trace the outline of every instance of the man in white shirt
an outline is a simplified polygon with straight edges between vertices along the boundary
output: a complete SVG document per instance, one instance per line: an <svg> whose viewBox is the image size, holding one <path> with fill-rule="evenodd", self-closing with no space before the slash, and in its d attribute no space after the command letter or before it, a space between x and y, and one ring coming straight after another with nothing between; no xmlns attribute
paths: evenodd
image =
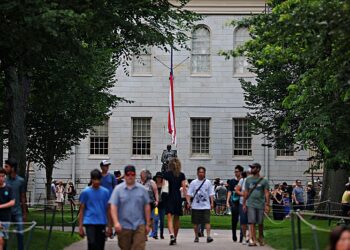
<svg viewBox="0 0 350 250"><path fill-rule="evenodd" d="M205 224L206 229L207 233L207 243L213 242L213 238L210 235L210 210L213 209L214 196L215 194L214 189L210 181L205 179L206 169L202 166L197 167L197 178L191 182L186 196L187 202L192 209L192 214L191 219L194 226L195 239L194 242L199 242L198 233L198 225ZM193 201L191 203L191 197Z"/></svg>

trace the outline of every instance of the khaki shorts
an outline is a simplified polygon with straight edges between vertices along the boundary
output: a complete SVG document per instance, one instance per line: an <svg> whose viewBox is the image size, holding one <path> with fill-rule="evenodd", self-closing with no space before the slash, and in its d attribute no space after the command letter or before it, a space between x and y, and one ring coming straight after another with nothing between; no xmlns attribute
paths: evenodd
<svg viewBox="0 0 350 250"><path fill-rule="evenodd" d="M146 234L145 225L140 225L136 230L122 229L122 232L118 233L118 244L121 250L145 250L145 244Z"/></svg>

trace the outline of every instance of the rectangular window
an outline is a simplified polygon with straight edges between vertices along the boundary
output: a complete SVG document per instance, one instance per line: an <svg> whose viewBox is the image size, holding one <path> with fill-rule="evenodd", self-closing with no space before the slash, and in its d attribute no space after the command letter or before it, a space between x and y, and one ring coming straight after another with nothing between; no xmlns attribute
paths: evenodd
<svg viewBox="0 0 350 250"><path fill-rule="evenodd" d="M133 56L132 63L132 71L134 75L152 74L150 73L152 73L151 62L152 62L151 57L151 48L149 47L145 48L140 51L140 55L137 55Z"/></svg>
<svg viewBox="0 0 350 250"><path fill-rule="evenodd" d="M291 145L287 146L288 147L282 149L281 147L281 149L277 148L276 151L276 156L279 157L289 157L294 156L294 149L293 145Z"/></svg>
<svg viewBox="0 0 350 250"><path fill-rule="evenodd" d="M151 118L132 118L132 126L133 130L132 143L132 154L135 155L150 155L151 151Z"/></svg>
<svg viewBox="0 0 350 250"><path fill-rule="evenodd" d="M98 126L94 126L92 130L90 132L90 154L93 155L108 155L108 143L109 139L108 134L108 121L105 121L103 125Z"/></svg>
<svg viewBox="0 0 350 250"><path fill-rule="evenodd" d="M233 121L233 156L251 156L252 154L252 137L251 133L248 119L242 118L234 118Z"/></svg>
<svg viewBox="0 0 350 250"><path fill-rule="evenodd" d="M209 122L210 124L210 118L192 118L191 121L191 146L192 154L197 155L209 155L210 130Z"/></svg>

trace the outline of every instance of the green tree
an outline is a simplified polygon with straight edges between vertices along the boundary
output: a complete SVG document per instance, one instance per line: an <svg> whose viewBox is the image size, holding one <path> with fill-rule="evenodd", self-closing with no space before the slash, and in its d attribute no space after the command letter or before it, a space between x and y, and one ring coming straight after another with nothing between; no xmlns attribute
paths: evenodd
<svg viewBox="0 0 350 250"><path fill-rule="evenodd" d="M15 157L19 162L19 175L24 175L26 159L27 140L25 127L29 93L32 86L31 79L36 69L49 58L54 51L61 55L64 50L75 56L84 55L85 48L91 46L98 48L111 49L115 62L120 62L120 58L128 59L132 53L137 53L140 47L148 45L161 47L166 49L168 45L174 45L185 46L186 31L191 28L192 22L198 18L190 12L182 8L189 0L179 0L177 6L162 0L139 0L131 1L127 0L87 1L49 1L37 0L21 1L5 0L0 2L0 33L3 34L0 39L0 52L1 70L5 74L4 84L8 106L9 150L9 157Z"/></svg>
<svg viewBox="0 0 350 250"><path fill-rule="evenodd" d="M111 59L112 54L111 51L100 50L92 47L87 49L83 61L81 55L76 57L72 56L68 51L64 53L55 53L41 65L35 69L33 76L31 78L33 86L30 92L26 126L27 128L28 142L27 155L28 160L39 164L39 166L45 169L46 175L46 193L48 198L50 198L50 186L52 179L52 175L55 164L70 157L72 146L79 144L80 140L87 136L89 129L107 119L111 109L116 106L118 102L125 100L110 93L110 89L114 86L115 82L114 78L115 64Z"/></svg>
<svg viewBox="0 0 350 250"><path fill-rule="evenodd" d="M256 76L256 82L241 80L247 106L251 111L249 115L256 133L264 133L271 140L276 142L276 135L284 135L282 144L294 143L298 145L300 149L310 149L316 151L318 161L325 166L324 179L323 199L331 199L335 201L339 201L343 186L347 179L350 162L350 134L349 130L350 116L350 66L348 41L350 37L350 6L348 1L342 0L327 1L323 0L313 1L288 0L284 1L270 1L272 13L257 15L234 24L249 27L252 39L243 46L236 50L223 53L227 56L245 54L252 66L251 70Z"/></svg>

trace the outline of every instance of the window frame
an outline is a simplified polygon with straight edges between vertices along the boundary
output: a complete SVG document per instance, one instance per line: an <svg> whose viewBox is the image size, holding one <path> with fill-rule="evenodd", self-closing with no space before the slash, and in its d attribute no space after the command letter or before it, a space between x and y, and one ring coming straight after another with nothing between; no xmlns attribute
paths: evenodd
<svg viewBox="0 0 350 250"><path fill-rule="evenodd" d="M206 158L210 157L211 149L210 150L211 144L211 132L210 134L211 126L211 118L209 117L191 117L190 120L190 155L193 157L206 157ZM200 135L198 136L194 136L193 130L194 132L193 122L195 121L208 121L208 136L202 136L200 131ZM198 139L200 140L199 145L200 149L198 150L201 152L194 152L194 146L193 148L194 143L193 141L194 139ZM208 140L207 142L208 146L206 150L207 150L207 153L203 153L202 150L202 144L204 144L205 143L201 141L204 140ZM201 130L202 123L201 125L200 123L200 130Z"/></svg>
<svg viewBox="0 0 350 250"><path fill-rule="evenodd" d="M233 58L233 77L236 78L244 77L249 78L255 77L255 74L251 72L249 72L237 73L236 68L237 61L241 58L246 58L243 60L247 61L247 58L244 56L239 56L241 57L236 58L238 57ZM245 29L247 30L247 28L241 27L237 27L237 25L234 29L233 34L233 49L236 49L236 47L249 40L250 39L243 41L238 41L237 36L237 34L240 30ZM249 35L249 30L248 33Z"/></svg>
<svg viewBox="0 0 350 250"><path fill-rule="evenodd" d="M251 131L250 133L249 119L245 117L235 117L233 118L232 119L232 157L235 158L252 158L253 152L253 137ZM236 128L236 122L239 121L246 121L248 126L247 125L247 129L249 136L244 136L244 134L241 136L237 137L235 136ZM249 141L245 144L251 146L247 148L241 147L242 148L235 147L236 143L235 144L235 139L247 140ZM247 154L235 154L235 151L247 151ZM246 132L245 131L245 129L241 129L242 133ZM243 140L240 144L243 145L245 145ZM250 139L250 144L249 142Z"/></svg>
<svg viewBox="0 0 350 250"><path fill-rule="evenodd" d="M132 158L147 158L151 156L152 150L152 117L131 117L131 152ZM134 136L134 122L137 120L144 120L149 121L149 136L142 136L144 135L138 136ZM142 154L142 152L143 148L141 147L140 149L136 148L134 149L134 139L135 137L140 138L141 138L141 142L140 140L139 144L142 144L144 138L149 138L149 143L148 141L149 146L149 153ZM141 154L134 153L134 150L139 150L141 150ZM145 149L146 153L147 151L147 146ZM141 123L141 127L143 126ZM145 142L146 144L147 142L147 141Z"/></svg>
<svg viewBox="0 0 350 250"><path fill-rule="evenodd" d="M110 151L109 126L109 119L105 120L102 125L94 126L92 130L90 130L89 135L89 157L92 158L102 156L100 157L105 157L109 155ZM107 143L107 148L97 149L91 147L92 143L96 143L96 142L92 142L92 138L107 138L107 142L97 142L98 143ZM96 127L103 127L106 126L106 128L107 136L96 136L92 135L92 133ZM103 154L92 153L92 150L96 151L97 150L107 150L107 154L103 153Z"/></svg>
<svg viewBox="0 0 350 250"><path fill-rule="evenodd" d="M210 29L207 25L201 24L199 24L192 30L191 35L191 50L190 67L190 71L191 77L211 77L212 71L212 60L211 56L212 48L211 33L212 33ZM199 29L205 29L208 31L209 39L208 37L209 43L209 50L207 54L203 53L197 53L195 54L193 53L194 49L193 50L194 45L194 41L193 36L194 38L194 32ZM200 55L204 55L208 56L209 60L208 65L209 70L206 72L194 72L193 69L194 69L193 64L194 56L202 56Z"/></svg>

